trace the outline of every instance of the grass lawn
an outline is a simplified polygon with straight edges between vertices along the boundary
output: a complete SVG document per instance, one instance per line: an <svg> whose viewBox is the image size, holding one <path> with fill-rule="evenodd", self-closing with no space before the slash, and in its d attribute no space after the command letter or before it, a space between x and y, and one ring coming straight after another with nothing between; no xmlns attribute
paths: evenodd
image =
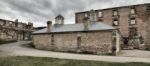
<svg viewBox="0 0 150 66"><path fill-rule="evenodd" d="M105 62L91 61L76 60L70 60L62 59L48 58L44 57L46 58L40 57L24 57L20 56L18 57L0 57L0 66L150 66L150 63L134 63L136 62L132 63L119 63Z"/></svg>

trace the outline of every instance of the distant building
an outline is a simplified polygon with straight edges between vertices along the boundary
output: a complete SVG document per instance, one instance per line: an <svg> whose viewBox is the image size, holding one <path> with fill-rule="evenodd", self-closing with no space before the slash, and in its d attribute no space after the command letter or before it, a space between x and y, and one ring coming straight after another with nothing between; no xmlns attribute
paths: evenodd
<svg viewBox="0 0 150 66"><path fill-rule="evenodd" d="M150 21L148 20L148 16L147 12L149 12L150 10L147 10L148 7L149 9L150 4L149 3L145 4L142 4L126 6L118 7L103 9L87 11L81 12L77 12L75 15L76 24L79 24L84 22L84 18L89 16L91 21L102 22L109 25L113 25L112 26L117 28L121 33L122 39L122 43L121 43L122 48L127 48L132 47L136 49L140 49L142 47L140 46L146 45L147 48L150 48L150 42L148 43L149 40L147 40L148 36L149 38L150 36L147 35L148 31L148 29L150 29L148 24Z"/></svg>
<svg viewBox="0 0 150 66"><path fill-rule="evenodd" d="M104 54L110 53L119 52L120 48L119 43L119 35L118 31L114 27L104 24L103 22L89 21L89 18L87 17L84 18L84 22L77 24L64 24L64 17L60 15L59 15L55 18L56 24L52 25L52 22L50 21L47 22L47 28L37 31L36 30L33 34L33 42L36 48L41 49L57 51L63 51L80 52L88 52Z"/></svg>
<svg viewBox="0 0 150 66"><path fill-rule="evenodd" d="M19 20L17 19L14 21L7 20L3 19L0 19L0 39L3 40L27 40L31 39L31 35L33 31L33 24L29 22L28 24L22 23L17 21Z"/></svg>

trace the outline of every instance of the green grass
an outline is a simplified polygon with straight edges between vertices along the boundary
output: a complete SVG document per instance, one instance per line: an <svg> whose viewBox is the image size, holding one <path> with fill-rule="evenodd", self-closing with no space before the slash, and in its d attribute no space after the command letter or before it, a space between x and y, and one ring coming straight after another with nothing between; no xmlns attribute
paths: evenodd
<svg viewBox="0 0 150 66"><path fill-rule="evenodd" d="M0 39L0 45L3 44L12 43L13 42L17 42L17 40L8 40L10 41Z"/></svg>
<svg viewBox="0 0 150 66"><path fill-rule="evenodd" d="M76 60L70 60L62 59L48 58L44 57L46 58L40 57L0 57L0 66L150 66L150 63L134 63L136 62L132 63L120 63L106 62L91 61Z"/></svg>

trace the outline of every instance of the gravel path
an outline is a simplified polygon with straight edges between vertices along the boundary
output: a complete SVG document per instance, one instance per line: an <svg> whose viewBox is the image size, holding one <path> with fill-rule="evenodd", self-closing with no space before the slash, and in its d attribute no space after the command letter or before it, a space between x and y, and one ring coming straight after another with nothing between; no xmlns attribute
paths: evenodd
<svg viewBox="0 0 150 66"><path fill-rule="evenodd" d="M126 57L122 57L110 56L106 56L90 55L76 54L68 53L54 52L48 51L38 50L36 49L24 47L20 46L23 44L29 43L31 41L18 41L20 42L12 43L8 44L0 45L0 51L2 51L8 53L9 55L18 56L27 56L42 57L50 57L54 58L69 59L84 60L88 60L101 61L116 62L146 62L150 63L150 58L142 58Z"/></svg>

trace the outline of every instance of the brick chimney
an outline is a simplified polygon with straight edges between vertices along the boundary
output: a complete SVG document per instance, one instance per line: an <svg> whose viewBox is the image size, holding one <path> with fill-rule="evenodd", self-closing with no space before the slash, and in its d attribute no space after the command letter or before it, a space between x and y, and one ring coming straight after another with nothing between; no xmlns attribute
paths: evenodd
<svg viewBox="0 0 150 66"><path fill-rule="evenodd" d="M52 21L47 21L47 32L51 32L52 28Z"/></svg>
<svg viewBox="0 0 150 66"><path fill-rule="evenodd" d="M15 27L18 27L18 19L16 19L15 22Z"/></svg>
<svg viewBox="0 0 150 66"><path fill-rule="evenodd" d="M89 29L90 23L89 25L90 21L88 17L85 17L84 20L84 30L89 30Z"/></svg>
<svg viewBox="0 0 150 66"><path fill-rule="evenodd" d="M28 23L29 30L30 28L32 31L33 27L33 23L29 22Z"/></svg>

